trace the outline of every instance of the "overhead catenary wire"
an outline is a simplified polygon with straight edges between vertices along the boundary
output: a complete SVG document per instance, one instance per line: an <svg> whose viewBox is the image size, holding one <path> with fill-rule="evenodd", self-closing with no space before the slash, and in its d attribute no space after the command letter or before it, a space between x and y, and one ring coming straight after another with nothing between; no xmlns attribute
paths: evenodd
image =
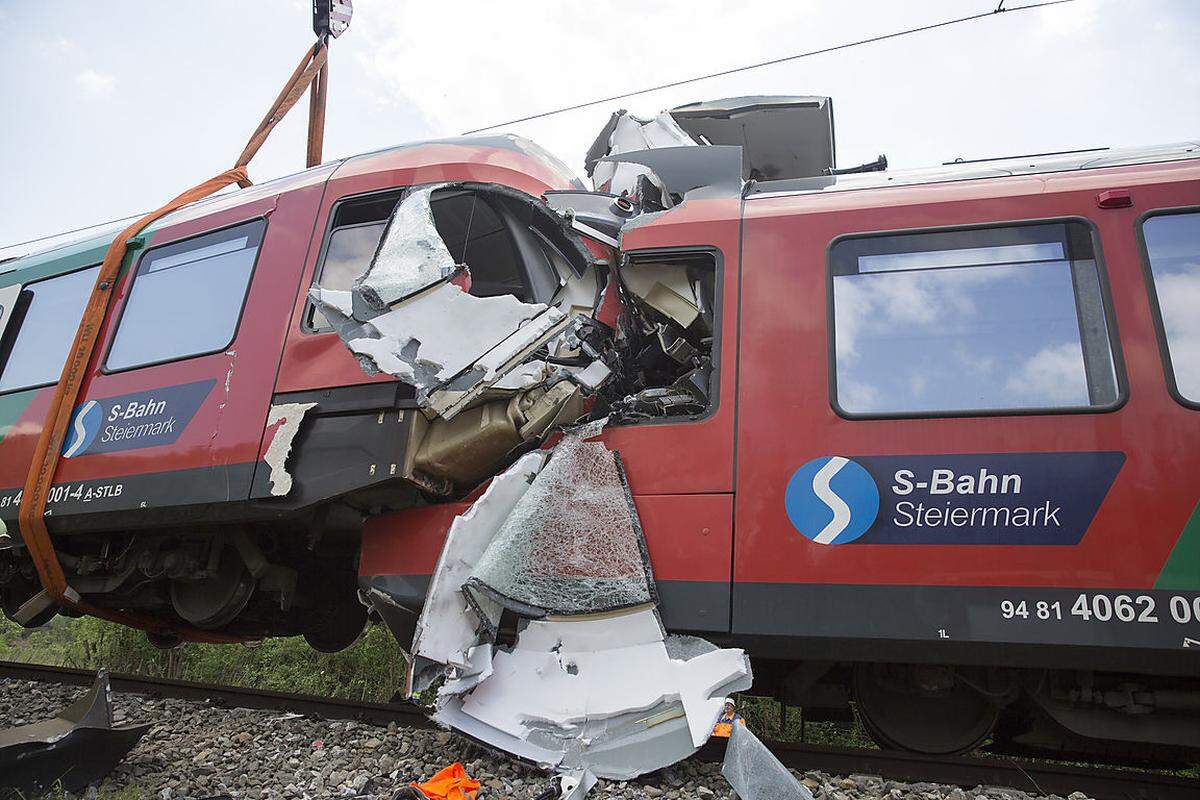
<svg viewBox="0 0 1200 800"><path fill-rule="evenodd" d="M993 10L863 39L805 52L649 87L518 118L496 123L464 132L463 136L479 133L500 127L530 121L661 90L814 56L972 21L1000 14L1029 10L1068 3L1075 0L1047 0L1047 1L1006 8L1003 1ZM102 223L72 231L33 239L3 246L0 250L15 248L114 223Z"/></svg>
<svg viewBox="0 0 1200 800"><path fill-rule="evenodd" d="M905 36L994 16L998 14L1030 10L1073 2L1075 0L1045 0L1047 1L1005 8L1003 2L995 9L975 14L844 43L702 75L679 80L596 99L531 115L508 120L465 131L462 135L469 135L495 129L499 127L526 122L640 95L760 68Z"/></svg>

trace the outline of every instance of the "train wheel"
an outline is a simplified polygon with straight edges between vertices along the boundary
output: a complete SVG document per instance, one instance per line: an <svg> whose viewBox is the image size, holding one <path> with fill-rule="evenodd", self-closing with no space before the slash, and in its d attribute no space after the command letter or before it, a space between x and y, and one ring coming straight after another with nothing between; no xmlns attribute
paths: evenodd
<svg viewBox="0 0 1200 800"><path fill-rule="evenodd" d="M859 664L854 669L853 688L861 719L871 736L883 748L906 750L927 755L947 755L967 752L981 745L989 736L998 718L999 709L964 682L957 680L953 668L922 665Z"/></svg>

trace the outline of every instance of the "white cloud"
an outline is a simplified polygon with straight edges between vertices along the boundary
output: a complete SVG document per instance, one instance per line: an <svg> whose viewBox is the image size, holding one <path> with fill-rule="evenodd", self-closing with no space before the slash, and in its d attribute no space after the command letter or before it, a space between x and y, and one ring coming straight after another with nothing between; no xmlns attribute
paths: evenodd
<svg viewBox="0 0 1200 800"><path fill-rule="evenodd" d="M869 412L883 408L883 398L879 388L866 382L850 379L839 379L837 386L838 404L849 412L862 413Z"/></svg>
<svg viewBox="0 0 1200 800"><path fill-rule="evenodd" d="M98 73L90 68L76 75L76 82L87 94L99 97L106 97L112 94L115 88L116 80L115 76Z"/></svg>
<svg viewBox="0 0 1200 800"><path fill-rule="evenodd" d="M1185 397L1191 400L1200 400L1200 263L1190 267L1190 272L1156 275L1155 282L1164 324L1168 337L1171 362L1178 390Z"/></svg>
<svg viewBox="0 0 1200 800"><path fill-rule="evenodd" d="M1005 382L1005 392L1021 406L1039 407L1082 405L1088 405L1088 389L1083 367L1083 357L1079 343L1069 342L1045 347L1027 360Z"/></svg>
<svg viewBox="0 0 1200 800"><path fill-rule="evenodd" d="M945 331L951 323L970 319L976 314L975 291L987 284L1013 278L1008 269L975 268L955 270L895 272L842 276L835 279L835 301L837 352L840 360L858 357L858 344L860 336L887 337L908 330Z"/></svg>
<svg viewBox="0 0 1200 800"><path fill-rule="evenodd" d="M76 49L76 44L73 39L64 36L60 36L46 42L43 47L45 51L56 54L63 54L71 52Z"/></svg>

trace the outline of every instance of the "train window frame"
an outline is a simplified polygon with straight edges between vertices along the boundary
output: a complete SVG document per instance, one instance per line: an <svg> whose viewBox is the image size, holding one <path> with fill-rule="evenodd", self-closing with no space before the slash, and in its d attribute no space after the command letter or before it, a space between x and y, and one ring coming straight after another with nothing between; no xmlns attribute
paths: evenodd
<svg viewBox="0 0 1200 800"><path fill-rule="evenodd" d="M103 360L100 369L101 375L117 374L204 357L225 351L236 341L244 318L249 295L255 279L266 240L269 224L266 217L260 215L170 241L155 244L145 249L138 257L129 271L129 283L107 341ZM235 322L228 338L222 345L204 351L117 367L109 367L109 361L137 283L148 258L165 249L182 246L197 239L223 233L255 224L260 225L258 245L247 277L245 289L241 298Z"/></svg>
<svg viewBox="0 0 1200 800"><path fill-rule="evenodd" d="M623 269L627 269L627 261L640 260L652 261L657 256L702 256L711 258L714 272L713 295L713 339L710 357L712 361L709 402L704 411L695 414L612 422L607 426L615 430L657 426L702 423L716 416L721 407L722 397L721 385L723 364L722 351L725 339L723 329L725 318L724 298L725 292L725 254L720 248L710 245L676 245L623 251ZM733 360L736 365L737 357L735 352ZM736 395L736 385L732 394Z"/></svg>
<svg viewBox="0 0 1200 800"><path fill-rule="evenodd" d="M9 320L12 316L13 312L23 290L23 285L18 282L6 286L0 287L0 341L3 341L3 337Z"/></svg>
<svg viewBox="0 0 1200 800"><path fill-rule="evenodd" d="M830 406L838 416L848 420L911 419L952 419L992 417L1092 414L1112 413L1123 407L1129 399L1129 392L1126 367L1106 261L1098 228L1090 218L1076 215L1056 217L992 221L973 224L851 232L835 236L826 247L825 261L828 391ZM834 301L835 248L844 241L948 233L984 231L1007 228L1079 224L1086 230L1092 249L1116 389L1115 399L1105 404L1074 406L1037 406L1006 408L894 411L849 411L838 402L835 306Z"/></svg>
<svg viewBox="0 0 1200 800"><path fill-rule="evenodd" d="M1145 224L1149 219L1160 216L1169 216L1185 214L1200 214L1200 205L1158 207L1147 211L1138 216L1134 223L1134 230L1139 252L1139 258L1146 288L1146 293L1168 392L1175 401L1184 407L1193 410L1200 410L1200 399L1192 400L1183 395L1179 390L1170 353L1170 346L1162 316L1161 307L1145 234Z"/></svg>
<svg viewBox="0 0 1200 800"><path fill-rule="evenodd" d="M392 207L392 211L414 191L440 186L446 190L463 192L486 191L486 186L473 182L453 182L445 186L437 182L427 182L401 186L393 186L338 198L330 208L326 222L325 230L309 286L318 287L325 268L329 249L333 236L338 230L381 222L387 222L392 213L380 220L346 225L335 225L338 215L344 205L368 202L373 198L396 194L396 199ZM512 223L511 216L487 202L508 233L508 237L514 251L514 259L530 292L535 291L538 278L532 274L530 265L526 262L520 243L509 229ZM322 335L336 332L331 325L315 325L316 307L306 291L305 301L299 327L302 333L310 335ZM554 247L539 237L537 247ZM530 299L522 302L546 302ZM548 267L554 272L553 264Z"/></svg>
<svg viewBox="0 0 1200 800"><path fill-rule="evenodd" d="M31 287L80 273L94 270L99 273L101 263L92 263L64 271L56 274L48 275L20 284L20 289L11 305L6 311L4 330L0 336L0 377L2 377L9 364L16 340L25 321L31 302L22 303L21 296ZM34 390L56 385L61 377L61 372L63 365L59 365L57 373L52 380L8 388L0 390L0 396ZM74 331L68 329L68 356L71 341L74 337ZM92 291L90 287L84 297L84 307ZM78 328L78 320L74 323Z"/></svg>
<svg viewBox="0 0 1200 800"><path fill-rule="evenodd" d="M326 259L333 235L337 230L382 222L386 223L389 216L377 221L355 223L347 225L334 225L344 206L369 202L374 198L381 199L389 195L396 195L392 210L405 198L414 187L405 185L387 187L366 192L339 197L330 207L326 221L325 229L315 263L309 289L318 287L325 268ZM304 306L300 321L300 332L309 335L319 335L336 333L331 325L315 325L316 306L305 289Z"/></svg>

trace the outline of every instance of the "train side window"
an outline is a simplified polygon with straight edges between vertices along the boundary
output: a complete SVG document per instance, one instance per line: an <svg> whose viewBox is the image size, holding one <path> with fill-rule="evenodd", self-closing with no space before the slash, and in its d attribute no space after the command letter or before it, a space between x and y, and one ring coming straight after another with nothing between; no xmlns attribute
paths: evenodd
<svg viewBox="0 0 1200 800"><path fill-rule="evenodd" d="M1200 407L1200 211L1149 215L1142 223L1142 233L1151 280L1151 295L1163 341L1167 376L1178 399L1194 407Z"/></svg>
<svg viewBox="0 0 1200 800"><path fill-rule="evenodd" d="M162 363L220 351L233 342L266 226L262 219L149 250L140 259L105 365L107 371L115 371Z"/></svg>
<svg viewBox="0 0 1200 800"><path fill-rule="evenodd" d="M1088 226L1080 221L842 238L831 247L833 403L844 416L917 415L934 416L1114 408L1121 399L1102 278Z"/></svg>
<svg viewBox="0 0 1200 800"><path fill-rule="evenodd" d="M448 187L432 193L430 205L438 232L454 260L469 264L472 279L470 293L476 296L513 295L524 302L545 301L558 289L558 281L540 245L531 246L533 234L498 200L489 200L484 192ZM401 197L400 191L347 200L337 207L316 281L324 289L347 291L368 268L396 203ZM311 330L328 330L330 326L321 313L310 305L307 320Z"/></svg>
<svg viewBox="0 0 1200 800"><path fill-rule="evenodd" d="M97 266L27 284L13 302L4 337L0 344L0 393L54 384L58 380L99 270Z"/></svg>

